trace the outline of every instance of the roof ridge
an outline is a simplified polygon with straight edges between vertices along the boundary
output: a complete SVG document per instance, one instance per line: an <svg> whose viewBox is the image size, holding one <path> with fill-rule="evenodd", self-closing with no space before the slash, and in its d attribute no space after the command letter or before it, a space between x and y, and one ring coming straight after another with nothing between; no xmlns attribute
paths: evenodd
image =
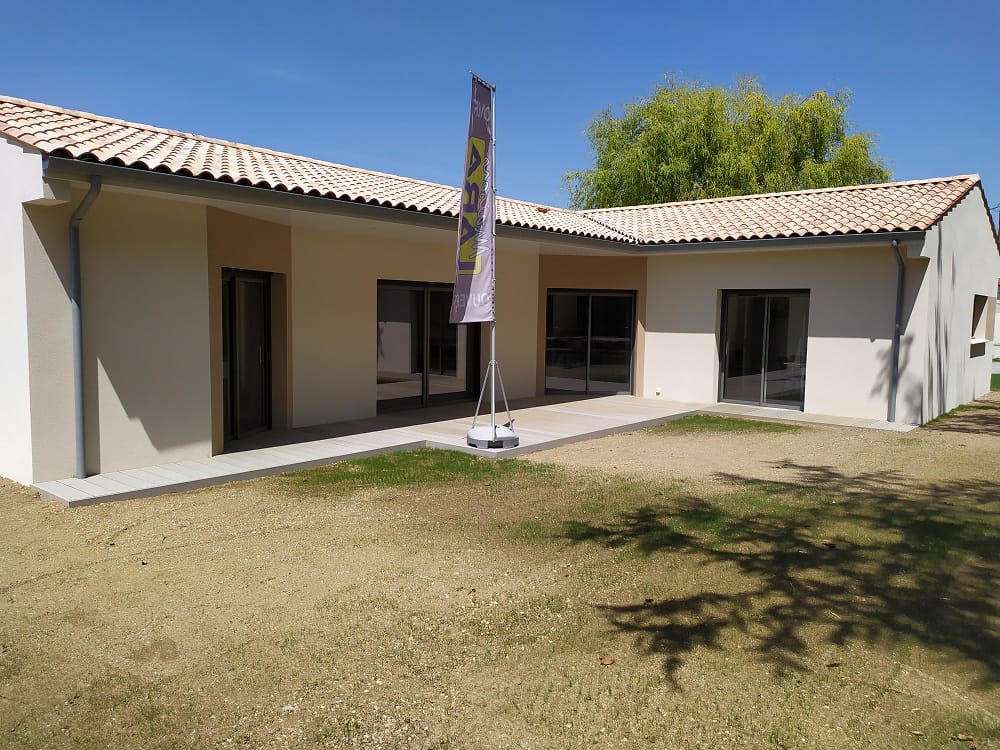
<svg viewBox="0 0 1000 750"><path fill-rule="evenodd" d="M584 211L578 214L606 230L611 231L637 245L647 244L647 242L622 228L614 226L608 222L605 222L595 217L587 215Z"/></svg>
<svg viewBox="0 0 1000 750"><path fill-rule="evenodd" d="M663 207L714 203L733 202L756 199L837 192L846 192L873 189L881 189L911 185L969 181L976 183L982 182L979 174L967 174L902 181L841 186L780 192L759 193L682 201L672 201L657 203L579 210L584 215L599 212L614 212Z"/></svg>
<svg viewBox="0 0 1000 750"><path fill-rule="evenodd" d="M402 180L407 182L450 190L458 192L459 188L455 186L442 184L416 178L357 167L307 156L300 155L199 134L161 127L83 111L70 109L48 104L0 94L0 102L6 102L22 106L32 107L63 114L91 119L100 122L115 124L178 137L189 138L218 145L238 148L312 164L317 164L347 170L358 173Z"/></svg>
<svg viewBox="0 0 1000 750"><path fill-rule="evenodd" d="M584 212L577 210L543 204L536 201L529 201L501 196L498 194L496 199L508 202L535 208L540 208L546 211L557 211L579 215L584 215Z"/></svg>

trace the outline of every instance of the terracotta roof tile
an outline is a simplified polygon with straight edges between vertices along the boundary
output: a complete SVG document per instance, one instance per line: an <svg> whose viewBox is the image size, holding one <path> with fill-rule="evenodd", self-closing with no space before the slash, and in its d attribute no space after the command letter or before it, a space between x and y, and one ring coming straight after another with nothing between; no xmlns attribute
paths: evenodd
<svg viewBox="0 0 1000 750"><path fill-rule="evenodd" d="M966 175L948 178L781 193L587 211L583 213L623 233L642 238L644 244L673 244L730 240L785 238L899 231L926 231L980 181L977 175Z"/></svg>
<svg viewBox="0 0 1000 750"><path fill-rule="evenodd" d="M497 221L503 225L643 245L812 236L928 229L980 181L975 175L930 180L587 211L572 211L497 197ZM356 202L457 217L460 196L457 188L337 164L254 147L0 96L0 133L47 154Z"/></svg>

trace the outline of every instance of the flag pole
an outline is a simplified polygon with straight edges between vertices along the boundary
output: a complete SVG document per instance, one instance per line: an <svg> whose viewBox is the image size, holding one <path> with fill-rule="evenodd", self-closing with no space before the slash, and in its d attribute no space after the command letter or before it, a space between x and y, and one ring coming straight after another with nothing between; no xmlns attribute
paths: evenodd
<svg viewBox="0 0 1000 750"><path fill-rule="evenodd" d="M494 313L491 325L491 365L490 369L491 377L491 425L493 441L497 441L496 411L495 404L496 346L496 324L495 303L496 227L495 202L495 178L496 174L495 157L496 132L495 101L496 89L492 85L490 89L491 141L490 147L491 153L490 163L493 169L494 183L493 197L494 205L494 219L491 225L493 254L492 261L494 267L493 271L492 290L494 297Z"/></svg>
<svg viewBox="0 0 1000 750"><path fill-rule="evenodd" d="M490 94L490 138L488 163L492 173L493 189L490 194L493 205L491 226L490 261L491 285L490 292L494 306L490 327L490 357L487 374L478 400L471 429L467 432L467 444L472 447L493 449L517 447L520 441L513 429L513 419L511 415L496 355L495 273L496 220L495 201L495 102L496 88L472 73L474 80L489 88ZM488 384L490 393L490 428L477 428L479 411ZM506 425L498 425L496 418L496 401L497 385L499 385L508 420Z"/></svg>

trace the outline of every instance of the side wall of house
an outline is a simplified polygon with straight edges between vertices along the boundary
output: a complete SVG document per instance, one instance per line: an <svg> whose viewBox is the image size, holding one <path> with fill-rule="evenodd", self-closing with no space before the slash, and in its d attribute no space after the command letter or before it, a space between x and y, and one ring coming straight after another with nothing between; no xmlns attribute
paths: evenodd
<svg viewBox="0 0 1000 750"><path fill-rule="evenodd" d="M927 258L929 270L921 290L924 309L922 376L919 389L911 389L902 395L918 409L924 422L989 392L990 386L992 351L988 340L997 334L988 328L995 320L997 281L1000 276L1000 258L981 190L976 188L954 207L928 235L922 255ZM986 306L980 308L981 325L974 331L973 320L976 294Z"/></svg>
<svg viewBox="0 0 1000 750"><path fill-rule="evenodd" d="M441 231L439 241L433 237L402 242L388 237L292 227L292 267L295 289L292 306L293 334L293 386L292 427L374 416L377 405L377 284L379 280L454 283L453 233ZM537 306L538 256L507 251L502 240L498 244L497 306L499 320L496 348L509 398L535 395ZM489 346L485 334L482 347Z"/></svg>
<svg viewBox="0 0 1000 750"><path fill-rule="evenodd" d="M894 321L897 266L889 243L863 247L806 248L790 251L663 255L648 258L645 360L643 395L685 402L712 403L719 399L719 356L722 290L810 290L804 411L848 417L885 419L887 414L890 355ZM923 262L907 262L913 267L904 297L904 321L912 314ZM898 421L907 420L910 414L897 414Z"/></svg>
<svg viewBox="0 0 1000 750"><path fill-rule="evenodd" d="M4 138L0 138L0 265L3 269L0 279L0 348L3 358L0 370L0 474L23 483L33 482L29 363L29 343L24 242L24 202L41 197L41 157Z"/></svg>

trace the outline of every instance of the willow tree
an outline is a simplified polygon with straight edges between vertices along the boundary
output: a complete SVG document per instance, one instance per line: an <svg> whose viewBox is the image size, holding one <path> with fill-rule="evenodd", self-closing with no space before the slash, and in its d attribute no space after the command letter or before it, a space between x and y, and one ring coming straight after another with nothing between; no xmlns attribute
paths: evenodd
<svg viewBox="0 0 1000 750"><path fill-rule="evenodd" d="M851 132L846 116L852 95L846 89L830 94L820 89L806 97L790 94L777 98L768 95L754 78L742 78L732 89L669 79L649 96L627 104L618 115L610 108L596 115L586 130L595 158L592 168L567 174L564 179L574 208L598 208L882 182L891 177L883 161L875 153L874 136L866 132Z"/></svg>

